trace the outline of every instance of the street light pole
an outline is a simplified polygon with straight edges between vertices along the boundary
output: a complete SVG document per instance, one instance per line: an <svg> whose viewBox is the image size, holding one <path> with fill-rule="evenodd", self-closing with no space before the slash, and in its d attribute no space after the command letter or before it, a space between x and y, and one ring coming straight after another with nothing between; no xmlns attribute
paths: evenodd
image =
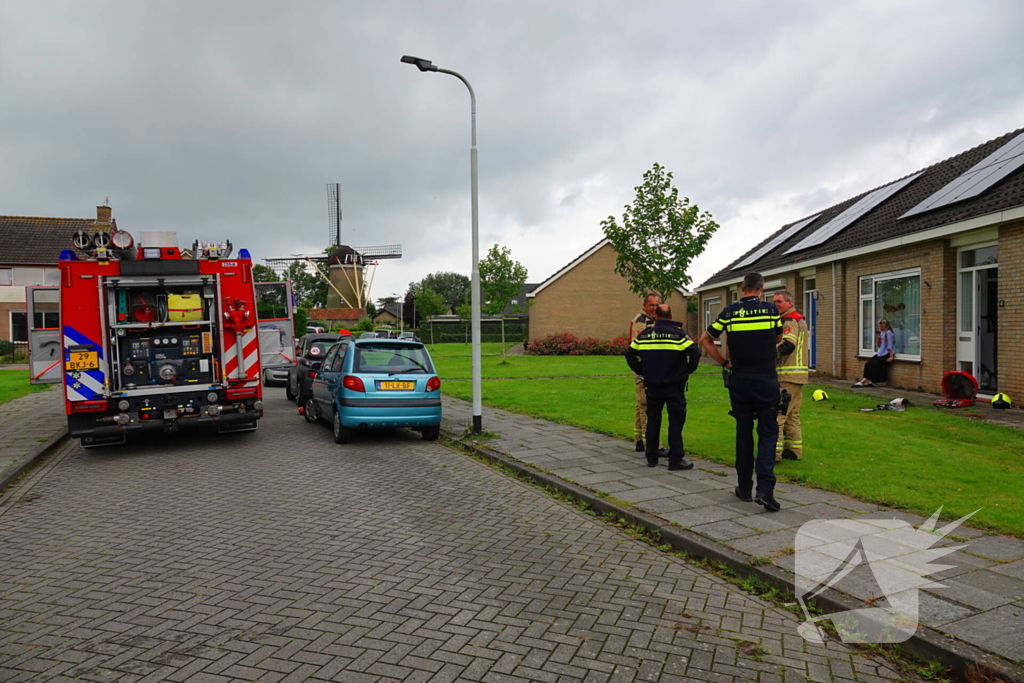
<svg viewBox="0 0 1024 683"><path fill-rule="evenodd" d="M437 67L428 60L409 56L402 56L401 62L415 65L422 72L435 72L449 74L459 79L468 89L471 102L471 147L470 154L471 176L471 221L472 225L471 288L471 301L472 317L471 321L472 351L472 387L473 433L478 434L482 433L482 373L481 350L481 302L479 264L478 184L477 138L476 123L476 100L474 90L466 78L454 71Z"/></svg>

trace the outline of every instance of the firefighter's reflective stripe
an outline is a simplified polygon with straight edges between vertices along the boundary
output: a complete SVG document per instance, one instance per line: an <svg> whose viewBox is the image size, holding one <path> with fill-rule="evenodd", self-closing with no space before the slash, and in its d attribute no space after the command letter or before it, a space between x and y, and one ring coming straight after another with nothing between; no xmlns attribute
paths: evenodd
<svg viewBox="0 0 1024 683"><path fill-rule="evenodd" d="M102 345L96 343L70 326L63 326L63 346L64 360L67 360L70 346L91 346L100 361L100 368L95 370L65 371L66 396L69 401L84 401L103 396L105 381L105 374L103 370L103 352Z"/></svg>
<svg viewBox="0 0 1024 683"><path fill-rule="evenodd" d="M258 375L258 361L259 341L257 332L255 328L251 328L242 334L243 350L243 363L242 368L246 376L251 377ZM237 371L238 365L236 344L232 343L225 349L224 360L224 370L225 376L230 378Z"/></svg>
<svg viewBox="0 0 1024 683"><path fill-rule="evenodd" d="M786 381L798 384L805 384L808 380L808 374L810 370L808 365L809 351L808 345L810 334L804 318L791 316L783 319L784 328L783 341L793 344L793 350L785 356L780 358L780 365L777 370L780 381Z"/></svg>

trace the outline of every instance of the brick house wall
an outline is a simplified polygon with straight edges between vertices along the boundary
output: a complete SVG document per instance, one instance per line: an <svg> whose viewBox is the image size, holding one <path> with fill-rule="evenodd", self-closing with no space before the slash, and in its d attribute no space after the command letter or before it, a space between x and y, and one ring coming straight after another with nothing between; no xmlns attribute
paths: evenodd
<svg viewBox="0 0 1024 683"><path fill-rule="evenodd" d="M569 332L579 337L592 337L606 340L627 334L630 320L641 312L641 298L630 291L627 281L614 272L616 253L610 244L606 244L560 277L551 282L534 296L529 318L529 337L533 339L555 333ZM670 297L667 303L673 306L675 320L685 321L685 302L679 297Z"/></svg>
<svg viewBox="0 0 1024 683"><path fill-rule="evenodd" d="M941 379L945 373L956 369L956 249L949 246L948 240L940 239L850 259L842 264L844 273L841 287L843 308L838 315L843 346L840 352L844 362L838 375L851 380L859 379L865 362L871 357L860 353L860 277L920 267L921 274L921 361L896 359L889 367L889 386L941 393ZM884 317L885 313L876 311L875 318Z"/></svg>
<svg viewBox="0 0 1024 683"><path fill-rule="evenodd" d="M1008 394L1017 406L1024 406L1024 222L1000 226L998 239L999 263L998 298L1005 303L998 311L998 348L997 369L999 390Z"/></svg>

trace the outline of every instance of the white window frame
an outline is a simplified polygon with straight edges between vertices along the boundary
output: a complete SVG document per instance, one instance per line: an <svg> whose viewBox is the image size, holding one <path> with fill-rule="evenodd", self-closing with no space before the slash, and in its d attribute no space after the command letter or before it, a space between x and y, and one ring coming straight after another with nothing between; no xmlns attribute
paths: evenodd
<svg viewBox="0 0 1024 683"><path fill-rule="evenodd" d="M878 350L874 348L867 349L862 346L864 325L864 302L869 301L871 305L871 321L876 321L885 315L879 315L875 308L875 301L877 297L876 288L877 283L894 279L915 277L919 278L919 290L923 298L922 281L922 273L920 268L913 268L897 271L861 276L857 279L858 295L858 324L856 332L858 339L858 345L860 356L873 356ZM895 357L902 360L922 361L922 354L909 354L896 352ZM863 285L864 281L871 281L871 294L863 294ZM921 337L920 347L923 353L923 324L920 324L918 332ZM920 305L923 307L923 300Z"/></svg>
<svg viewBox="0 0 1024 683"><path fill-rule="evenodd" d="M710 306L713 304L718 304L721 308L722 299L720 295L715 297L705 298L703 302L704 304L704 321L705 319L704 329L707 329L716 318L717 320L717 314L714 319L710 317Z"/></svg>
<svg viewBox="0 0 1024 683"><path fill-rule="evenodd" d="M0 278L0 286L13 286L14 279L14 273L13 268L8 267L6 268L0 268L0 274L6 273L6 278Z"/></svg>

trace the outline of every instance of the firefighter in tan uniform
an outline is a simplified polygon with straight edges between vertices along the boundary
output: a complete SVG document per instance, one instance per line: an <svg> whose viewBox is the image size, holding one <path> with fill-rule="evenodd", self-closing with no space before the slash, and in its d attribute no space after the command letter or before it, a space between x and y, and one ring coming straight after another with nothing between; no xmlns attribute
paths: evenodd
<svg viewBox="0 0 1024 683"><path fill-rule="evenodd" d="M641 376L637 375L635 379L636 403L634 421L634 431L635 451L645 453L644 437L647 425L647 403L646 390ZM630 321L628 335L631 343L639 333L655 325L655 309L661 302L660 297L655 294L648 294L644 299L642 306L642 312Z"/></svg>
<svg viewBox="0 0 1024 683"><path fill-rule="evenodd" d="M783 459L796 460L802 459L802 435L800 419L800 412L804 385L808 382L809 342L809 329L804 316L796 311L792 293L784 290L774 294L773 301L781 314L783 329L782 341L778 345L778 377L780 388L789 392L791 399L787 412L778 416L779 429L775 457L776 463Z"/></svg>

